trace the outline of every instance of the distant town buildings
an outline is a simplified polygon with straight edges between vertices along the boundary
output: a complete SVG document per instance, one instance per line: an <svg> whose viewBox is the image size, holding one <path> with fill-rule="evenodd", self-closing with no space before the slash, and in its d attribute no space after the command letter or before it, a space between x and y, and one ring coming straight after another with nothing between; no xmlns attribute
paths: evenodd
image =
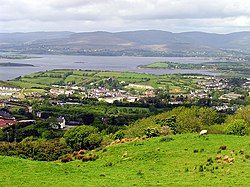
<svg viewBox="0 0 250 187"><path fill-rule="evenodd" d="M2 128L6 127L10 125L16 124L17 122L14 117L5 111L0 111L0 128Z"/></svg>

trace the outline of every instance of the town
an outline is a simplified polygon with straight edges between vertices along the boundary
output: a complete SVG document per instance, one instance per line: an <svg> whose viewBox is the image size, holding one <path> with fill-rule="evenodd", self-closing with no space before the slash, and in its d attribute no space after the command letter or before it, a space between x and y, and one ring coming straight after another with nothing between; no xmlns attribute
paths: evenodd
<svg viewBox="0 0 250 187"><path fill-rule="evenodd" d="M68 106L89 107L90 102L100 108L100 104L110 108L120 106L135 108L135 113L141 117L143 117L139 108L152 110L147 112L155 113L179 106L189 106L194 105L214 108L218 111L228 113L233 113L238 109L250 103L249 94L250 83L248 79L236 78L226 78L210 76L192 75L170 75L164 80L162 76L155 76L143 74L130 73L128 79L128 74L124 73L118 76L114 76L117 72L104 72L65 70L65 72L54 70L50 72L40 73L34 75L38 83L29 83L29 81L33 82L33 78L28 75L18 80L4 83L0 87L0 105L5 115L0 116L1 120L0 129L12 124L28 122L27 120L35 120L46 119L52 116L57 118L56 122L59 126L53 128L67 129L71 127L79 125L82 121L56 112L49 112L37 106L47 102L51 106L57 105L61 107ZM64 80L60 80L60 85L55 82L43 83L39 83L39 76L44 79L46 75L48 78L63 77L61 74L65 75ZM77 82L71 81L61 84L67 79L71 80L70 75L77 79L82 76L76 75L76 73L85 76L84 81ZM113 112L109 115L105 114L99 116L100 120L109 119ZM23 86L12 86L14 85L31 84L27 87ZM170 86L179 84L181 82L182 87ZM86 113L90 113L91 110L86 109ZM192 84L187 80L193 80ZM139 76L141 78L132 78ZM128 124L125 121L123 125ZM95 114L97 110L93 110ZM154 83L157 79L157 84ZM91 77L87 77L91 74Z"/></svg>

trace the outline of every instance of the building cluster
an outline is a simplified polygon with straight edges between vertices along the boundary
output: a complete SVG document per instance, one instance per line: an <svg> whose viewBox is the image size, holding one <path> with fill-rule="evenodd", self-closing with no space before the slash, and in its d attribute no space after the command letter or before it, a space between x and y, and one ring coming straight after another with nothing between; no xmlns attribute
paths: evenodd
<svg viewBox="0 0 250 187"><path fill-rule="evenodd" d="M204 91L204 92L208 92L214 90L224 90L230 88L229 83L228 85L229 81L227 79L219 78L212 78L214 77L210 78L210 80L206 81L199 82L198 84L202 86Z"/></svg>
<svg viewBox="0 0 250 187"><path fill-rule="evenodd" d="M0 86L0 96L11 96L17 93L19 93L21 89L17 88L8 87Z"/></svg>
<svg viewBox="0 0 250 187"><path fill-rule="evenodd" d="M217 91L228 90L231 86L229 85L229 81L227 79L214 77L208 77L206 81L202 81L197 84L201 86L201 89L193 90L195 91L190 91L191 98L192 97L204 98L208 97L210 92L213 91Z"/></svg>

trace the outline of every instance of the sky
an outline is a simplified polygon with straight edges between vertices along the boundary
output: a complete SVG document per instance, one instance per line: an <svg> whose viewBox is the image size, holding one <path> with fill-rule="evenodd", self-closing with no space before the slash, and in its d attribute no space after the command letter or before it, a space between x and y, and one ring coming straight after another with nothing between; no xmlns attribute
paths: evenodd
<svg viewBox="0 0 250 187"><path fill-rule="evenodd" d="M161 30L173 32L179 32L198 31L214 33L228 33L242 31L250 31L250 0L0 0L0 33L15 32L53 31L93 32L91 31L106 31L113 32L139 30Z"/></svg>

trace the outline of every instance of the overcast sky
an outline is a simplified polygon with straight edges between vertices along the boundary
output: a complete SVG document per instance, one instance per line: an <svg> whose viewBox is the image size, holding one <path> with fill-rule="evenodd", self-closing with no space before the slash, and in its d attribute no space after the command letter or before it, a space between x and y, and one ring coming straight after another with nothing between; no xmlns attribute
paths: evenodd
<svg viewBox="0 0 250 187"><path fill-rule="evenodd" d="M97 31L109 31L113 32L120 31L152 29L156 29L174 32L199 31L222 33L228 33L238 31L250 31L250 0L0 0L0 32L19 32L42 31L72 31L76 32Z"/></svg>

